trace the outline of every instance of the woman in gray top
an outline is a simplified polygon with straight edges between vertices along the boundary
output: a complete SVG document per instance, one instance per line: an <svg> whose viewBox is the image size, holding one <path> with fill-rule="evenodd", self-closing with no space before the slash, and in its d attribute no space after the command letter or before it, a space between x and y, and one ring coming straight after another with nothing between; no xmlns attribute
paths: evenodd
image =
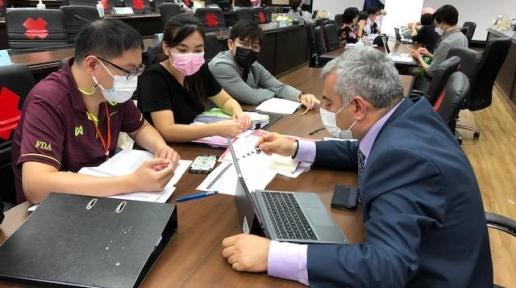
<svg viewBox="0 0 516 288"><path fill-rule="evenodd" d="M239 21L232 27L228 43L229 51L221 52L209 62L209 66L210 70L224 90L228 92L232 97L241 103L252 105L257 105L266 100L277 97L300 102L309 109L313 108L321 102L313 94L305 94L295 88L281 82L272 75L256 60L261 48L261 44L263 37L261 29L257 24L247 21Z"/></svg>
<svg viewBox="0 0 516 288"><path fill-rule="evenodd" d="M412 49L411 54L424 70L427 75L431 77L433 76L433 72L439 68L439 64L446 60L449 50L453 47L462 47L467 48L468 44L467 39L464 34L460 31L460 27L457 26L458 18L458 11L451 5L444 5L433 14L436 32L441 35L441 41L432 55L426 48L420 48L416 50ZM428 56L432 58L431 64L427 64L423 59L423 56Z"/></svg>

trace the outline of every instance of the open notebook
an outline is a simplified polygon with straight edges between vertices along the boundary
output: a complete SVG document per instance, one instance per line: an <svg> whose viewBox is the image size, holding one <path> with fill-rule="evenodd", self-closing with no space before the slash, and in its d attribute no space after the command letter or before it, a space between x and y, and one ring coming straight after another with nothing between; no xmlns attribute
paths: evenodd
<svg viewBox="0 0 516 288"><path fill-rule="evenodd" d="M147 151L139 150L123 150L97 167L84 167L77 173L103 177L126 175L134 171L145 161L154 158L153 154ZM188 168L192 161L186 160L180 160L173 176L162 192L135 192L126 194L122 194L110 197L110 198L114 198L139 201L154 202L165 203L170 197L174 191L176 184Z"/></svg>

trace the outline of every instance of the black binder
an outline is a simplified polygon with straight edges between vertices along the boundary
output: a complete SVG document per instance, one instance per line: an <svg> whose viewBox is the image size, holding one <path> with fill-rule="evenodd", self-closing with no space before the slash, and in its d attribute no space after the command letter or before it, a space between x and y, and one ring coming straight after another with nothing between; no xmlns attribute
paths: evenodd
<svg viewBox="0 0 516 288"><path fill-rule="evenodd" d="M0 248L0 280L25 283L39 286L67 287L138 287L161 252L177 229L177 216L175 206L167 204L89 197L58 193L51 193L47 198L27 220Z"/></svg>

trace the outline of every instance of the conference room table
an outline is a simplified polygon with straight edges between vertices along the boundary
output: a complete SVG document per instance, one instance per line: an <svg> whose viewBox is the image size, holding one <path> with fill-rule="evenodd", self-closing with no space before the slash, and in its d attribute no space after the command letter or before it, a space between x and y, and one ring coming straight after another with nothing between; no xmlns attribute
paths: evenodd
<svg viewBox="0 0 516 288"><path fill-rule="evenodd" d="M238 220L236 207L233 196L220 194L213 196L177 204L178 220L178 230L160 256L140 287L301 287L300 283L269 277L264 273L241 273L234 271L222 256L222 238L241 233L241 224ZM329 208L335 184L356 185L356 171L338 171L313 167L309 171L302 174L297 178L289 178L277 175L266 188L276 190L316 192L328 211L347 237L349 243L358 243L364 240L364 226L362 220L362 210L360 206L355 210L342 210ZM313 110L302 116L304 108L300 108L295 114L284 116L267 130L274 132L319 140L329 135L325 129L311 136L309 132L322 127L318 110ZM320 69L305 66L283 76L280 80L321 98L322 84L319 76ZM30 203L25 202L7 211L4 223L0 225L0 243L2 243L20 227L29 214ZM170 145L181 155L182 159L193 159L199 155L213 155L220 156L224 150L211 148L200 144L185 143ZM177 197L193 193L206 176L201 174L191 174L187 172L181 179L169 203L173 203ZM409 93L414 77L401 75L405 96ZM26 287L22 284L0 283L0 287ZM247 110L254 110L254 107L243 107Z"/></svg>
<svg viewBox="0 0 516 288"><path fill-rule="evenodd" d="M420 47L420 44L415 43L413 44L407 44L395 41L388 41L388 44L390 48L391 53L402 54L408 54L410 53L410 49L416 49ZM324 60L329 61L341 55L346 50L345 47L341 47L326 53L319 56L320 59ZM385 51L383 47L374 47L381 51Z"/></svg>

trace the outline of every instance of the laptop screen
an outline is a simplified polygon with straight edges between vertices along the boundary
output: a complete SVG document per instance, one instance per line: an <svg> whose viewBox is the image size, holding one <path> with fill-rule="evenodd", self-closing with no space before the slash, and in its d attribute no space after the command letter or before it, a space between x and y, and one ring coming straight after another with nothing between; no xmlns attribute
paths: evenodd
<svg viewBox="0 0 516 288"><path fill-rule="evenodd" d="M232 158L233 164L235 168L238 179L237 180L237 184L235 196L235 200L237 207L239 222L243 224L242 228L244 233L248 233L252 227L253 222L255 217L257 217L257 221L261 223L261 218L258 211L257 207L254 201L243 176L231 139L227 137L228 145ZM246 232L246 225L249 230Z"/></svg>

